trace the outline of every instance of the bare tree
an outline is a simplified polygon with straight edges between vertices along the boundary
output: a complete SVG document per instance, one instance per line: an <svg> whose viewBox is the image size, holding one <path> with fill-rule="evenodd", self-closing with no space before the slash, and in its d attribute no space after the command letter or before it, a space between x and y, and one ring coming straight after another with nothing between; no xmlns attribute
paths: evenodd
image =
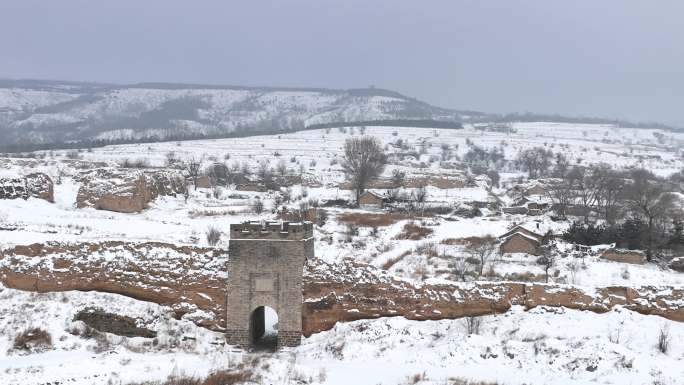
<svg viewBox="0 0 684 385"><path fill-rule="evenodd" d="M421 185L412 192L412 197L413 201L417 204L421 204L425 202L427 198L427 190L425 186Z"/></svg>
<svg viewBox="0 0 684 385"><path fill-rule="evenodd" d="M658 228L664 226L666 221L676 210L675 199L677 198L672 194L664 191L663 184L653 174L646 170L642 169L636 169L631 172L631 183L626 187L625 191L627 203L634 214L639 217L644 219L647 225L647 230L645 235L647 248L646 253L648 261L652 261L655 248L659 239L657 232ZM666 232L661 230L660 235Z"/></svg>
<svg viewBox="0 0 684 385"><path fill-rule="evenodd" d="M621 209L621 205L623 198L623 192L625 185L625 178L624 178L616 172L612 170L607 170L605 175L601 180L599 188L599 193L597 197L597 206L601 215L605 219L608 224L612 225L616 223Z"/></svg>
<svg viewBox="0 0 684 385"><path fill-rule="evenodd" d="M220 239L222 234L219 230L214 227L209 227L207 230L206 235L207 241L209 245L214 246L218 243Z"/></svg>
<svg viewBox="0 0 684 385"><path fill-rule="evenodd" d="M251 169L248 163L247 162L243 162L240 166L240 172L242 176L247 177L250 175L251 175Z"/></svg>
<svg viewBox="0 0 684 385"><path fill-rule="evenodd" d="M268 162L264 161L263 161L259 163L258 170L258 176L261 181L265 184L269 184L271 183L273 178L273 174L272 170L269 166Z"/></svg>
<svg viewBox="0 0 684 385"><path fill-rule="evenodd" d="M261 214L262 213L264 208L264 204L262 200L260 199L255 199L250 205L253 212L257 214Z"/></svg>
<svg viewBox="0 0 684 385"><path fill-rule="evenodd" d="M553 208L557 215L562 219L566 218L568 208L572 203L574 198L573 183L568 177L563 179L549 184L546 189L547 194L553 203Z"/></svg>
<svg viewBox="0 0 684 385"><path fill-rule="evenodd" d="M466 245L466 250L473 258L477 258L480 262L479 267L479 275L482 276L484 271L484 267L487 262L495 255L497 249L496 246L496 239L493 237L488 235L484 237L472 238L470 242Z"/></svg>
<svg viewBox="0 0 684 385"><path fill-rule="evenodd" d="M201 165L201 161L196 160L194 157L182 163L182 167L185 172L189 178L191 178L196 189L197 182L200 172Z"/></svg>
<svg viewBox="0 0 684 385"><path fill-rule="evenodd" d="M545 175L551 165L551 161L553 157L553 153L549 150L540 147L530 148L519 153L516 159L516 164L524 171L528 172L529 178L533 179L541 177Z"/></svg>
<svg viewBox="0 0 684 385"><path fill-rule="evenodd" d="M360 195L366 188L369 181L379 176L384 170L386 162L386 157L378 140L373 137L353 137L345 141L344 152L344 158L342 164L343 171L350 179L356 193L356 201L358 205Z"/></svg>
<svg viewBox="0 0 684 385"><path fill-rule="evenodd" d="M582 208L585 223L589 223L589 217L597 202L600 191L601 181L604 175L603 169L597 167L587 168L579 166L575 166L570 172L570 174L574 174L572 178L576 184L576 198L578 206Z"/></svg>
<svg viewBox="0 0 684 385"><path fill-rule="evenodd" d="M536 261L543 266L545 273L545 282L548 283L549 281L549 275L551 268L555 265L556 259L554 243L550 242L540 247L542 254L540 258Z"/></svg>
<svg viewBox="0 0 684 385"><path fill-rule="evenodd" d="M166 154L165 159L166 157L166 163L167 167L176 167L177 164L179 160L174 151L170 151Z"/></svg>
<svg viewBox="0 0 684 385"><path fill-rule="evenodd" d="M403 187L405 180L406 174L405 172L398 169L394 169L392 172L391 183L392 181L392 187L396 189L397 188Z"/></svg>
<svg viewBox="0 0 684 385"><path fill-rule="evenodd" d="M281 159L277 164L276 169L279 175L280 174L281 176L285 176L287 172L287 165L285 161Z"/></svg>
<svg viewBox="0 0 684 385"><path fill-rule="evenodd" d="M467 262L466 258L462 257L456 259L451 266L454 270L454 274L457 276L460 281L465 282L467 276L469 272L469 265Z"/></svg>

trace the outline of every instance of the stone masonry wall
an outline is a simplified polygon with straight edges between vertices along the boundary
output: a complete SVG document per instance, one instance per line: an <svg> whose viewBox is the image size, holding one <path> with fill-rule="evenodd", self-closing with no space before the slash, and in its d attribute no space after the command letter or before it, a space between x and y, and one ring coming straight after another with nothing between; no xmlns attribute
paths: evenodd
<svg viewBox="0 0 684 385"><path fill-rule="evenodd" d="M226 338L229 343L246 347L252 342L250 336L250 316L259 306L268 306L275 310L278 316L278 346L299 346L302 332L302 272L306 258L313 258L313 236L311 223L299 224L268 224L263 227L257 223L231 225L231 238L229 246L229 254L227 292Z"/></svg>

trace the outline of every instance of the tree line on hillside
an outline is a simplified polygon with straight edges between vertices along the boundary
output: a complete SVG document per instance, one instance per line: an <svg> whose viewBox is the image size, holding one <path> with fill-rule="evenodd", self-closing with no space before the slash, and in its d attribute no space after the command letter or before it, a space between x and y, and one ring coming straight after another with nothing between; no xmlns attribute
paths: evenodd
<svg viewBox="0 0 684 385"><path fill-rule="evenodd" d="M343 121L308 125L305 129L319 129L345 127L356 126L376 126L399 127L437 128L452 129L463 129L461 122L455 121L448 121L429 119L385 119L383 120L355 121Z"/></svg>

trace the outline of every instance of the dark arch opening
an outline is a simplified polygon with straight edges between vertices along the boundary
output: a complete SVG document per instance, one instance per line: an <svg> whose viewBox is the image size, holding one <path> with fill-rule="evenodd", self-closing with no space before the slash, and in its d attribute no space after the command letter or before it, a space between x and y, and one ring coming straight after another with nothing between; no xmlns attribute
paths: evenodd
<svg viewBox="0 0 684 385"><path fill-rule="evenodd" d="M267 306L258 306L252 313L250 317L250 342L253 348L257 350L276 350L277 346L277 342L278 316L274 309Z"/></svg>

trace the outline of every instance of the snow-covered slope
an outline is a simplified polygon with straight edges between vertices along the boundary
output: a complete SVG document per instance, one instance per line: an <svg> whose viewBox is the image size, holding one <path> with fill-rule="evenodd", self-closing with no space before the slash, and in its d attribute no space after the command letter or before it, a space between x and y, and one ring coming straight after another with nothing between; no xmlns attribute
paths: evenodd
<svg viewBox="0 0 684 385"><path fill-rule="evenodd" d="M4 139L2 148L12 149L11 145L44 144L74 141L109 141L155 139L174 139L219 136L230 134L250 134L294 131L313 124L336 122L403 119L433 119L459 121L461 116L458 112L435 107L392 91L376 89L360 89L352 90L222 87L159 84L142 84L127 86L117 86L34 81L0 81L0 134Z"/></svg>
<svg viewBox="0 0 684 385"><path fill-rule="evenodd" d="M417 384L464 384L468 381L483 381L494 384L655 384L670 385L681 384L684 352L684 324L619 308L604 314L560 308L538 308L527 311L515 306L509 313L483 317L477 330L468 330L465 320L411 321L397 317L338 324L334 329L305 338L299 348L286 348L275 354L246 353L224 344L222 335L196 326L188 321L174 319L169 308L112 294L72 292L36 294L0 287L0 298L6 306L0 308L0 383L10 385L66 384L85 385L125 384L161 380L169 376L205 377L211 371L251 372L251 384L372 385ZM90 308L101 309L134 318L139 325L156 331L157 338L123 337L108 333L84 333L85 323L73 320L75 313ZM50 334L52 343L30 352L14 348L15 336L29 328L40 328ZM672 344L664 354L656 347L662 332Z"/></svg>

